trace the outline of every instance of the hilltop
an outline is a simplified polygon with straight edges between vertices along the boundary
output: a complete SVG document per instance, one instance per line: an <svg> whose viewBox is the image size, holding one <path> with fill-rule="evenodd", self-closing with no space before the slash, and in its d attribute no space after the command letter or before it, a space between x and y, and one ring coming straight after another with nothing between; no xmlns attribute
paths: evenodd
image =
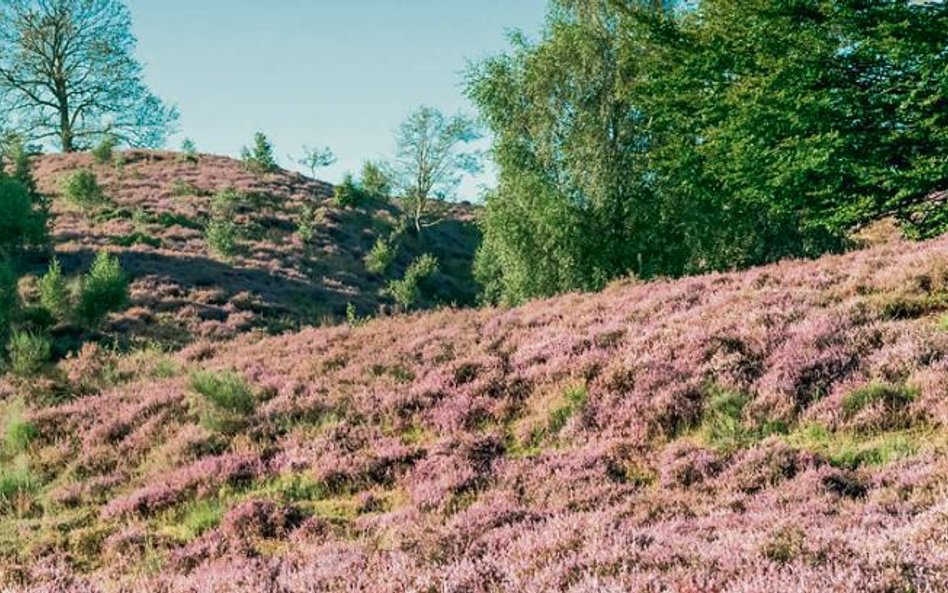
<svg viewBox="0 0 948 593"><path fill-rule="evenodd" d="M511 309L447 310L269 337L253 332L225 342L201 340L173 355L146 352L117 357L92 347L60 367L82 396L50 403L37 383L7 386L25 398L22 404L6 403L0 573L11 591L538 591L934 591L948 588L944 495L948 479L948 238L918 244L896 242L851 254L669 281L616 283L601 294L572 294Z"/></svg>
<svg viewBox="0 0 948 593"><path fill-rule="evenodd" d="M43 155L32 164L40 191L52 198L52 243L68 275L86 269L98 250L116 252L131 281L131 308L111 318L104 332L124 342L179 347L198 339L227 339L254 329L276 332L343 320L350 302L360 315L374 315L392 303L382 292L389 278L368 271L363 260L377 238L390 234L400 215L398 200L339 208L333 200L333 186L293 172L251 173L240 161L216 155L185 155L167 152L136 150L116 153L109 163L98 163L87 153ZM397 278L417 254L430 251L440 259L442 273L436 279L438 289L431 304L472 304L475 294L469 271L478 239L472 206L445 204L442 221L419 238L406 237L388 276ZM239 251L227 259L212 254L203 233L215 195L232 190L241 198L235 218L242 239ZM63 181L79 169L93 170L110 203L94 212L78 210L61 197ZM312 237L304 240L297 231L306 205L313 211ZM33 272L41 275L45 268L38 262Z"/></svg>

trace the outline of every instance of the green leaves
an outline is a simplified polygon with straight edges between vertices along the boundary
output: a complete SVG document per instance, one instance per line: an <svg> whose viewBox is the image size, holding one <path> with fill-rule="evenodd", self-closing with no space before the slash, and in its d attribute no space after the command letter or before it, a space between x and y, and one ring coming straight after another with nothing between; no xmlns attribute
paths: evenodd
<svg viewBox="0 0 948 593"><path fill-rule="evenodd" d="M485 237L476 268L488 301L516 302L561 291L593 289L620 275L677 275L749 266L788 257L813 256L846 248L852 230L886 216L895 216L909 233L924 238L948 228L943 192L948 186L948 71L945 44L948 33L948 3L873 2L814 0L705 0L689 11L670 11L657 2L557 1L537 44L514 35L510 52L475 65L468 73L468 92L495 136L493 152L500 171L498 189L488 197L482 225Z"/></svg>

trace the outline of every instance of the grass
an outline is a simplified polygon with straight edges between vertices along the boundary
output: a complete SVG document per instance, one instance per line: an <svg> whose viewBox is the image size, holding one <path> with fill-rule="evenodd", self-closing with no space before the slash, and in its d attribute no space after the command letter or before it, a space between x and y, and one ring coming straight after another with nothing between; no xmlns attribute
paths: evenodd
<svg viewBox="0 0 948 593"><path fill-rule="evenodd" d="M746 393L715 386L711 386L708 391L709 398L702 422L697 431L699 439L715 449L723 451L731 451L752 445L772 434L786 432L786 426L780 423L766 423L759 425L752 425L746 422L743 417L744 409L750 398Z"/></svg>
<svg viewBox="0 0 948 593"><path fill-rule="evenodd" d="M921 427L897 431L891 431L868 436L848 431L833 431L821 424L808 424L783 437L788 445L818 454L828 459L832 465L843 468L854 469L864 466L881 466L917 455L926 446L946 445L946 435L929 428Z"/></svg>
<svg viewBox="0 0 948 593"><path fill-rule="evenodd" d="M159 534L171 537L181 543L187 543L218 526L226 511L227 507L220 499L204 499L189 502L162 517L161 523L164 523L158 529Z"/></svg>
<svg viewBox="0 0 948 593"><path fill-rule="evenodd" d="M842 401L843 412L849 417L876 403L883 403L887 410L898 410L912 402L920 394L917 389L901 385L895 385L879 383L874 383L855 390L847 394Z"/></svg>
<svg viewBox="0 0 948 593"><path fill-rule="evenodd" d="M200 371L192 374L190 384L191 390L200 396L198 403L201 424L209 430L226 434L232 434L239 431L245 426L247 418L253 413L255 405L254 394L243 378L233 372L224 372L216 373Z"/></svg>
<svg viewBox="0 0 948 593"><path fill-rule="evenodd" d="M517 457L531 457L541 453L544 444L556 440L571 418L582 411L588 400L588 391L584 384L569 385L561 391L555 393L552 400L546 400L539 405L537 412L519 420L520 429L509 431L506 445L510 455ZM525 438L518 438L516 433L525 433Z"/></svg>
<svg viewBox="0 0 948 593"><path fill-rule="evenodd" d="M27 464L22 462L8 465L0 465L0 513L14 513L19 516L23 516L28 512L31 505L32 495L38 490L39 482L35 475L31 472Z"/></svg>
<svg viewBox="0 0 948 593"><path fill-rule="evenodd" d="M20 377L30 377L36 375L50 359L52 350L51 340L43 334L26 331L15 331L11 336L8 347L10 363L10 368L13 374Z"/></svg>
<svg viewBox="0 0 948 593"><path fill-rule="evenodd" d="M4 419L4 447L7 453L14 455L25 452L33 441L39 436L39 430L35 425L24 418L24 406L22 402L15 402L8 407Z"/></svg>

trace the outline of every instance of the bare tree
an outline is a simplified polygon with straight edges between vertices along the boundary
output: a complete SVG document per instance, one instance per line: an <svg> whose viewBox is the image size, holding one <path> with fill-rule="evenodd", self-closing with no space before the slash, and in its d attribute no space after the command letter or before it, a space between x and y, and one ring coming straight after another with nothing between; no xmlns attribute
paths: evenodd
<svg viewBox="0 0 948 593"><path fill-rule="evenodd" d="M179 114L149 91L143 82L142 65L133 57L136 40L132 33L130 13L120 0L3 0L0 4L0 96L16 127L35 140L56 139L65 153L88 146L98 138L109 136L130 146L156 147L162 145Z"/></svg>
<svg viewBox="0 0 948 593"><path fill-rule="evenodd" d="M449 199L456 190L464 174L473 174L482 171L480 152L463 150L466 145L481 138L476 125L472 120L462 115L447 117L436 109L422 106L405 120L396 133L397 150L395 161L389 165L391 176L407 203L416 231L420 233L424 226L431 226L423 222L431 199Z"/></svg>

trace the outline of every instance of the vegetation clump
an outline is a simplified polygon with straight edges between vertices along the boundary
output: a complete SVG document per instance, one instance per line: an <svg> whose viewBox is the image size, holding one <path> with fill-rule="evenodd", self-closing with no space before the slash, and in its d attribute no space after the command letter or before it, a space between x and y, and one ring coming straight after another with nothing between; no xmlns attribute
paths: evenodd
<svg viewBox="0 0 948 593"><path fill-rule="evenodd" d="M190 384L191 390L199 396L198 405L201 424L209 430L226 434L233 434L243 428L248 418L254 412L255 402L253 392L242 377L232 372L217 373L202 371L192 374Z"/></svg>
<svg viewBox="0 0 948 593"><path fill-rule="evenodd" d="M127 303L129 296L128 278L125 274L117 257L101 250L97 255L89 271L81 278L76 313L79 319L91 325L99 322L109 313L122 309Z"/></svg>
<svg viewBox="0 0 948 593"><path fill-rule="evenodd" d="M63 196L68 202L82 211L88 212L109 204L109 200L100 186L96 174L88 169L79 169L65 178L62 185Z"/></svg>
<svg viewBox="0 0 948 593"><path fill-rule="evenodd" d="M280 169L273 153L273 147L270 141L265 134L261 132L257 132L254 137L254 142L252 147L244 147L241 152L241 158L248 171L259 174L271 173Z"/></svg>
<svg viewBox="0 0 948 593"><path fill-rule="evenodd" d="M387 292L403 310L408 310L418 305L424 295L426 283L438 270L438 259L430 254L425 254L413 260L401 279L393 280L388 284Z"/></svg>

